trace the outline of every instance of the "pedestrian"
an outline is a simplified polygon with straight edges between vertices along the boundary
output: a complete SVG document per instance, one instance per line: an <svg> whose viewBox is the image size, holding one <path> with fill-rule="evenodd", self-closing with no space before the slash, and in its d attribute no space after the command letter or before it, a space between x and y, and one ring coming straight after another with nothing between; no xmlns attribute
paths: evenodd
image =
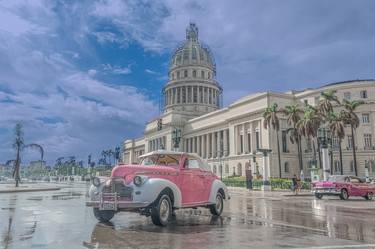
<svg viewBox="0 0 375 249"><path fill-rule="evenodd" d="M253 178L251 169L248 169L244 172L246 172L246 181L247 189L252 189L252 178Z"/></svg>
<svg viewBox="0 0 375 249"><path fill-rule="evenodd" d="M298 180L296 175L294 174L293 178L292 179L292 191L293 191L296 196L298 194L297 190L298 192Z"/></svg>

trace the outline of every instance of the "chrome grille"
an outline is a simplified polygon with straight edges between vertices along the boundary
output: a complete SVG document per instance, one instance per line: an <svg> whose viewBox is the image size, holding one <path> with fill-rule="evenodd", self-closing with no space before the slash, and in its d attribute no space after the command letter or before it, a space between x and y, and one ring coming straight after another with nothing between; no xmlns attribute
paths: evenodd
<svg viewBox="0 0 375 249"><path fill-rule="evenodd" d="M130 198L132 196L133 188L125 185L124 184L122 180L121 181L117 180L113 180L110 185L105 185L103 188L102 192L105 193L117 193L119 197L126 197Z"/></svg>

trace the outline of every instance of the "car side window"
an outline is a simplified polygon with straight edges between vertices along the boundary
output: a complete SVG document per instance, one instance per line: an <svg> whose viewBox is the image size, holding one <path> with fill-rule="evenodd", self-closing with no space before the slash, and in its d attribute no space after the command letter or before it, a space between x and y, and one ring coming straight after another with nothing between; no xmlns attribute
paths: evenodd
<svg viewBox="0 0 375 249"><path fill-rule="evenodd" d="M350 178L350 182L353 183L359 183L360 182L359 179L355 178Z"/></svg>
<svg viewBox="0 0 375 249"><path fill-rule="evenodd" d="M201 168L199 166L199 161L195 158L187 158L185 162L185 168L190 169L197 169Z"/></svg>

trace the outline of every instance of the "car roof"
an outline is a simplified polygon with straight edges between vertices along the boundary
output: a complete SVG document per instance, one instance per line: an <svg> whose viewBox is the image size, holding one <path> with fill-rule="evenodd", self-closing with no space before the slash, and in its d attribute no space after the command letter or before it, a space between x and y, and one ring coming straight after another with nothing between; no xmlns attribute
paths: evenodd
<svg viewBox="0 0 375 249"><path fill-rule="evenodd" d="M192 156L200 158L199 157L196 153L177 152L177 151L160 150L156 150L156 151L149 152L138 157L141 158L146 157L152 155L180 155L178 156L185 155Z"/></svg>

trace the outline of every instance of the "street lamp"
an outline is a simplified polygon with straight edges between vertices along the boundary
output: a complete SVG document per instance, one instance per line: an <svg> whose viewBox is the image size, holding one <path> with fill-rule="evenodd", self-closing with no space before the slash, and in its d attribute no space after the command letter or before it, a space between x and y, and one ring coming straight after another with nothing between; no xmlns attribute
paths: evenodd
<svg viewBox="0 0 375 249"><path fill-rule="evenodd" d="M173 146L175 149L176 151L179 147L179 146L181 138L181 129L177 128L173 128L175 129L172 132L172 136Z"/></svg>
<svg viewBox="0 0 375 249"><path fill-rule="evenodd" d="M324 127L320 127L318 130L318 134L317 134L319 142L320 142L321 146L322 157L323 169L323 173L324 181L328 181L327 180L330 174L330 166L329 149L329 145L331 141L331 131L328 129Z"/></svg>

